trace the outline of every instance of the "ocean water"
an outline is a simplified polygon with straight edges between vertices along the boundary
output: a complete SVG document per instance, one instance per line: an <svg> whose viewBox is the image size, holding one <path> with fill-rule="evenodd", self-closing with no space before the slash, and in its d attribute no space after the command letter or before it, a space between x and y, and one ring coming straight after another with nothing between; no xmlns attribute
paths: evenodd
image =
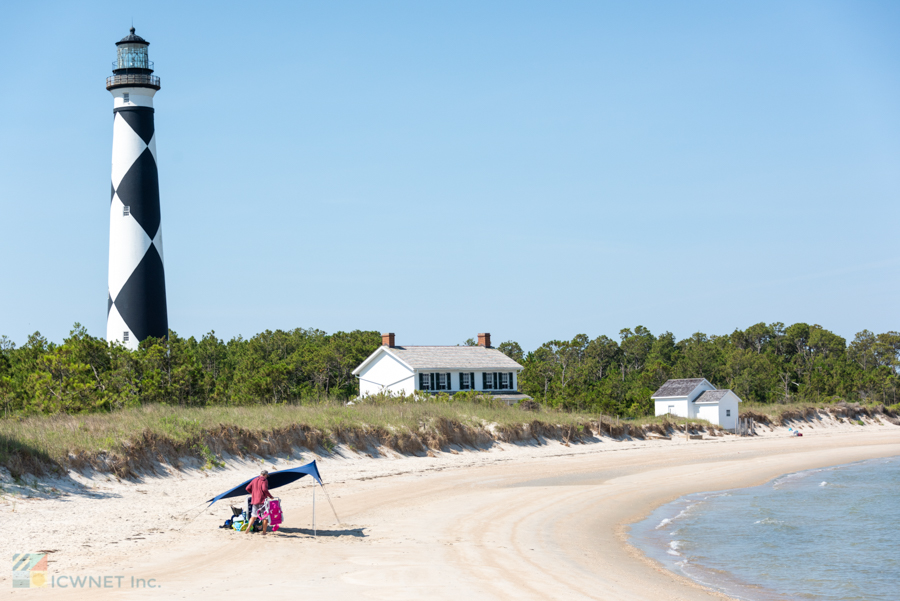
<svg viewBox="0 0 900 601"><path fill-rule="evenodd" d="M900 601L900 456L790 474L758 487L691 495L656 510L649 518L631 527L631 542L649 556L663 563L666 567L735 598L751 601L793 600L835 600Z"/></svg>

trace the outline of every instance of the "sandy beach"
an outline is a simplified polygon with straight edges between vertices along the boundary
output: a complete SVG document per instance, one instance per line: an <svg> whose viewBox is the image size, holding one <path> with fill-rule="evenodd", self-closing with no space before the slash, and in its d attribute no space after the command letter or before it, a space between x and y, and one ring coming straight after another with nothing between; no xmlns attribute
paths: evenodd
<svg viewBox="0 0 900 601"><path fill-rule="evenodd" d="M191 468L134 483L101 476L43 482L41 494L25 499L6 481L1 507L2 553L50 551L49 577L108 577L109 588L11 590L10 572L0 572L0 591L18 597L94 598L104 595L126 598L305 598L402 600L407 599L526 599L695 600L724 598L662 568L626 543L628 525L648 515L654 508L689 493L758 485L785 473L900 454L900 426L871 424L864 426L836 424L803 426L804 437L790 437L782 427L748 439L730 436L699 440L616 441L605 437L586 444L494 445L490 449L437 452L434 457L404 457L391 453L376 459L341 448L335 456L319 457L311 453L268 461L229 462L229 467L210 472ZM231 514L226 501L204 510L201 502L257 473L261 468L280 469L316 458L341 522L339 526L321 490L316 494L317 537L311 530L312 485L309 478L273 492L282 499L286 520L281 532L264 537L217 528ZM155 585L133 589L131 578Z"/></svg>

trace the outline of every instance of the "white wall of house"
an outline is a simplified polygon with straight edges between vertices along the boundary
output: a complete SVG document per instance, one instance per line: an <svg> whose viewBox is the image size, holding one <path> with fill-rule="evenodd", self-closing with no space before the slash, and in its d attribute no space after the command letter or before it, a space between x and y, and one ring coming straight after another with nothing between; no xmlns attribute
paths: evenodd
<svg viewBox="0 0 900 601"><path fill-rule="evenodd" d="M719 419L718 424L724 428L730 430L736 428L739 411L739 398L732 392L730 392L721 398L718 405L719 413Z"/></svg>
<svg viewBox="0 0 900 601"><path fill-rule="evenodd" d="M655 415L659 416L669 414L681 417L689 418L694 416L689 414L691 407L687 397L672 397L674 398L660 399L655 400Z"/></svg>
<svg viewBox="0 0 900 601"><path fill-rule="evenodd" d="M718 425L729 430L736 428L739 411L739 398L732 392L730 391L716 403L695 405L697 408L697 417Z"/></svg>
<svg viewBox="0 0 900 601"><path fill-rule="evenodd" d="M389 392L393 394L412 394L418 386L412 370L388 353L382 353L359 373L360 395L364 396L369 394L374 395L383 392Z"/></svg>
<svg viewBox="0 0 900 601"><path fill-rule="evenodd" d="M384 392L408 395L419 389L419 373L451 373L451 389L447 392L455 392L460 390L460 373L474 373L475 383L474 390L480 391L484 390L483 386L482 371L435 369L410 370L407 366L388 353L384 352L375 357L359 374L360 396L374 395ZM503 371L502 373L512 373L512 384L510 388L505 389L491 388L488 392L503 391L513 392L517 389L518 375L516 371ZM432 390L428 392L440 392Z"/></svg>
<svg viewBox="0 0 900 601"><path fill-rule="evenodd" d="M719 403L707 404L697 405L698 410L697 418L705 420L713 424L720 424L719 407Z"/></svg>

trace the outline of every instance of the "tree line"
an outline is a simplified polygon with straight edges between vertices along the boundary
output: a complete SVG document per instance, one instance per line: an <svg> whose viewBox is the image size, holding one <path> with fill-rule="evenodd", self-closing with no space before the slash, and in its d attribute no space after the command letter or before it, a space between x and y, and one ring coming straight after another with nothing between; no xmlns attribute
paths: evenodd
<svg viewBox="0 0 900 601"><path fill-rule="evenodd" d="M520 379L522 392L547 405L636 417L653 414L652 393L669 378L705 378L719 388L731 388L742 400L761 403L808 402L824 403L841 401L898 404L900 398L900 332L877 334L864 329L850 342L818 325L799 323L788 326L777 322L770 324L760 323L724 336L709 336L700 332L678 342L670 331L654 336L645 326L620 330L618 342L604 335L593 339L581 333L569 341L553 340L526 354L516 342L503 343L498 347L525 367Z"/></svg>
<svg viewBox="0 0 900 601"><path fill-rule="evenodd" d="M380 333L372 331L338 332L330 335L318 329L303 329L266 331L248 339L238 337L226 342L211 332L200 339L181 337L171 330L168 339L146 339L135 352L92 336L80 324L76 324L62 344L51 343L39 333L32 334L25 344L17 348L6 336L0 337L0 397L5 415L17 413L46 413L110 410L152 403L193 406L296 402L327 397L347 398L357 393L358 385L351 371L381 343Z"/></svg>
<svg viewBox="0 0 900 601"><path fill-rule="evenodd" d="M643 326L620 330L618 341L602 335L593 339L581 333L569 341L552 340L527 353L513 340L496 347L523 366L518 388L541 403L553 407L637 417L653 413L651 394L669 378L704 377L719 388L730 388L745 401L772 403L801 401L822 402L877 402L892 406L900 401L900 334L862 331L850 342L818 325L762 323L720 337L698 333L679 342L669 331L656 336ZM358 394L358 383L351 371L382 343L377 331L327 332L315 329L265 331L247 340L239 336L226 342L211 332L200 339L180 337L172 331L167 339L147 339L134 352L92 336L77 323L66 339L57 345L36 332L19 348L6 337L0 337L0 399L3 415L112 410L152 403L191 406L310 402L325 398L349 399Z"/></svg>

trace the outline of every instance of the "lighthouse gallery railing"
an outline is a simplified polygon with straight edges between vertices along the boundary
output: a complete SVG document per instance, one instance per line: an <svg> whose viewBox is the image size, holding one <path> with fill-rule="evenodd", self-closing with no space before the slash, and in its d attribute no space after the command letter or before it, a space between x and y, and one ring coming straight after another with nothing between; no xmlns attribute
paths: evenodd
<svg viewBox="0 0 900 601"><path fill-rule="evenodd" d="M107 77L106 81L106 85L108 89L113 86L116 86L132 84L139 84L153 86L159 88L160 86L160 78L157 76L141 74L120 74Z"/></svg>

